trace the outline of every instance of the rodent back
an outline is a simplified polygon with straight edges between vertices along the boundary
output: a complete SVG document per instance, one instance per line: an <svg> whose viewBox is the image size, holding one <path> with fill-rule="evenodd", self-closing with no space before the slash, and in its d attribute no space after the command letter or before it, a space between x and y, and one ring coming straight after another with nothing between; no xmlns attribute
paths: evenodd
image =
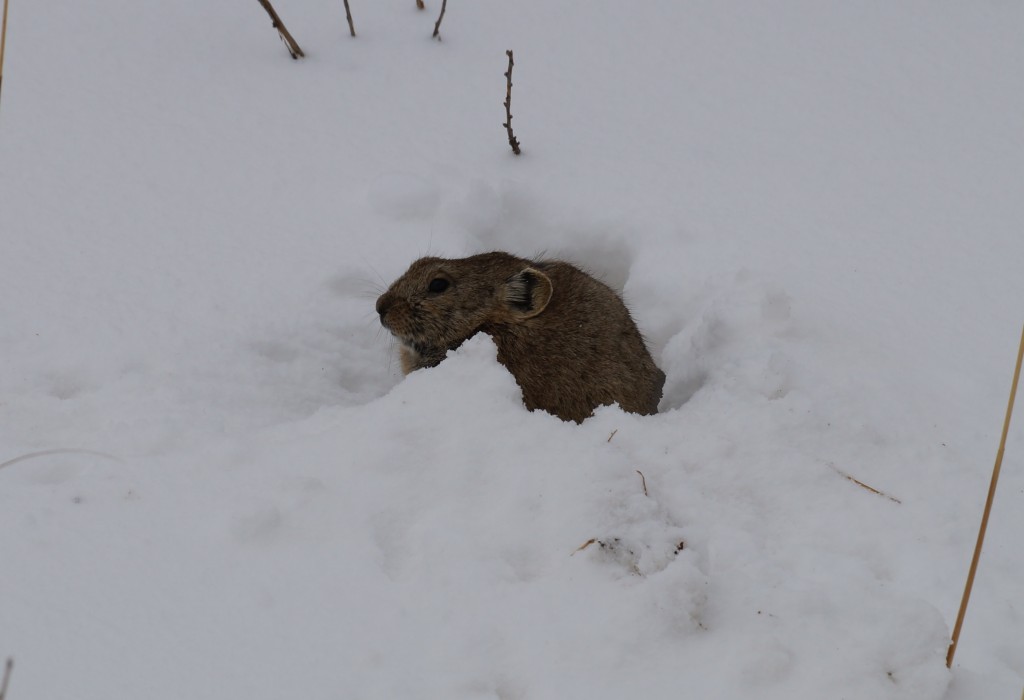
<svg viewBox="0 0 1024 700"><path fill-rule="evenodd" d="M566 420L583 421L598 406L617 402L626 411L644 414L656 413L664 382L664 374L656 366L637 327L620 296L608 286L568 263L550 261L542 267L552 281L554 290L549 304L543 313L525 323L504 325L487 329L496 340L499 360L512 372L523 390L524 400L529 408L543 408Z"/></svg>
<svg viewBox="0 0 1024 700"><path fill-rule="evenodd" d="M421 258L376 301L382 324L400 340L403 371L407 372L438 364L453 349L479 331L487 332L496 342L499 361L509 369L523 390L524 401L530 409L541 408L567 420L583 421L599 405L618 403L625 410L640 413L656 413L665 375L656 367L623 301L611 288L572 265L558 261L536 262L495 251L462 259Z"/></svg>

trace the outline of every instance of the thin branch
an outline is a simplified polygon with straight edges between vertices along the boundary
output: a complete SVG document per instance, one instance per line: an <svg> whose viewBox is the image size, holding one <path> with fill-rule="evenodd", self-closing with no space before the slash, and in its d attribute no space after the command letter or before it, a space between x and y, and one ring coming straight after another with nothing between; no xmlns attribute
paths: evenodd
<svg viewBox="0 0 1024 700"><path fill-rule="evenodd" d="M305 55L286 28L274 9L268 0L259 0L260 3L271 17L273 27L278 30L279 35L286 45L292 58L296 59Z"/></svg>
<svg viewBox="0 0 1024 700"><path fill-rule="evenodd" d="M355 38L356 34L354 27L353 20L351 13L349 4L349 0L344 0L344 4L346 13L346 16L351 36Z"/></svg>
<svg viewBox="0 0 1024 700"><path fill-rule="evenodd" d="M0 700L5 698L11 673L13 668L13 658L8 658L5 665L5 669L2 681L0 684Z"/></svg>
<svg viewBox="0 0 1024 700"><path fill-rule="evenodd" d="M439 30L441 23L445 14L447 0L442 0L442 5L440 13L436 23L432 37L438 39L440 42L440 37Z"/></svg>
<svg viewBox="0 0 1024 700"><path fill-rule="evenodd" d="M1000 473L1002 460L1011 419L1024 355L1024 329L1022 334L1011 386L1010 394L1003 428L980 526L976 545L969 570L966 584L947 655L947 668L951 668L974 581L983 543Z"/></svg>
<svg viewBox="0 0 1024 700"><path fill-rule="evenodd" d="M521 151L519 142L514 135L511 124L512 116L510 109L511 100L512 78L512 71L514 66L513 51L508 49L506 53L508 57L508 71L504 74L507 79L507 88L506 99L504 103L507 119L503 124L506 128L510 146L515 155L520 155Z"/></svg>

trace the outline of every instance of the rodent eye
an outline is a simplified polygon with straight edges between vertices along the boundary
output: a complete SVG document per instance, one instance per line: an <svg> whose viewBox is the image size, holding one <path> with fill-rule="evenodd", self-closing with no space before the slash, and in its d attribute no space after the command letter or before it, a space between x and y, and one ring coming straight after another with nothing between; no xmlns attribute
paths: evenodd
<svg viewBox="0 0 1024 700"><path fill-rule="evenodd" d="M435 278L428 284L428 291L435 294L443 292L449 288L450 284L448 280L443 278Z"/></svg>

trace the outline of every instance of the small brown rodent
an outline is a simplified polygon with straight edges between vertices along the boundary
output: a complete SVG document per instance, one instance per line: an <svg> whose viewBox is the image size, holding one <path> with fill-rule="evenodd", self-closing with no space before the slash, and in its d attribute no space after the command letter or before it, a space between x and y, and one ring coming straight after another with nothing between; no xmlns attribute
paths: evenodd
<svg viewBox="0 0 1024 700"><path fill-rule="evenodd" d="M665 379L664 373L656 366L624 303L613 290L569 263L554 260L532 261L498 251L461 259L419 258L375 303L382 323L400 342L401 363L404 373L439 364L447 353L480 331L491 335L498 348L497 359L512 373L523 392L524 404L531 410L540 408L565 420L582 421L598 406L616 403L624 410L641 414L656 414Z"/></svg>

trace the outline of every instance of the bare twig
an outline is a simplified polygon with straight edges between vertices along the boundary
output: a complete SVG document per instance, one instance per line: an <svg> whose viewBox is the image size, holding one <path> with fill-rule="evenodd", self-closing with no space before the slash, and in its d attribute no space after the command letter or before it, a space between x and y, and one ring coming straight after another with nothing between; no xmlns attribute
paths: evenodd
<svg viewBox="0 0 1024 700"><path fill-rule="evenodd" d="M857 479L838 468L833 464L829 464L839 475L861 487L875 494L886 498L898 504L903 503L900 500L886 493L872 487Z"/></svg>
<svg viewBox="0 0 1024 700"><path fill-rule="evenodd" d="M304 57L304 53L288 31L272 6L269 0L259 0L260 3L271 17L273 27L278 30L279 35L286 45L292 58L296 59L300 57Z"/></svg>
<svg viewBox="0 0 1024 700"><path fill-rule="evenodd" d="M446 8L446 4L447 0L442 0L442 5L439 16L435 25L434 31L432 37L438 39L440 42L440 37L439 30L441 23L445 14Z"/></svg>
<svg viewBox="0 0 1024 700"><path fill-rule="evenodd" d="M506 99L504 103L506 111L506 122L503 124L506 128L510 145L514 154L518 155L521 153L519 141L515 138L511 124L512 116L510 109L512 82L512 72L514 64L513 54L513 50L507 50L506 53L508 57L508 71L504 74L507 79L507 88Z"/></svg>
<svg viewBox="0 0 1024 700"><path fill-rule="evenodd" d="M0 88L2 88L3 70L3 64L5 45L5 41L7 24L8 4L8 0L4 0L2 18L2 28L0 28Z"/></svg>
<svg viewBox="0 0 1024 700"><path fill-rule="evenodd" d="M351 36L354 37L356 36L352 17L349 4L349 0L344 0L344 4L346 13L346 16Z"/></svg>
<svg viewBox="0 0 1024 700"><path fill-rule="evenodd" d="M13 658L7 658L2 682L0 682L0 700L5 698L8 685L13 666Z"/></svg>
<svg viewBox="0 0 1024 700"><path fill-rule="evenodd" d="M646 480L643 473L639 470L635 471L641 476L644 495L649 497L648 488L647 490Z"/></svg>
<svg viewBox="0 0 1024 700"><path fill-rule="evenodd" d="M993 502L998 480L1017 389L1024 357L1024 329L1022 334L1011 386L1010 394L1003 428L980 526L976 545L970 566L966 584L947 655L947 668L951 668L974 580Z"/></svg>

